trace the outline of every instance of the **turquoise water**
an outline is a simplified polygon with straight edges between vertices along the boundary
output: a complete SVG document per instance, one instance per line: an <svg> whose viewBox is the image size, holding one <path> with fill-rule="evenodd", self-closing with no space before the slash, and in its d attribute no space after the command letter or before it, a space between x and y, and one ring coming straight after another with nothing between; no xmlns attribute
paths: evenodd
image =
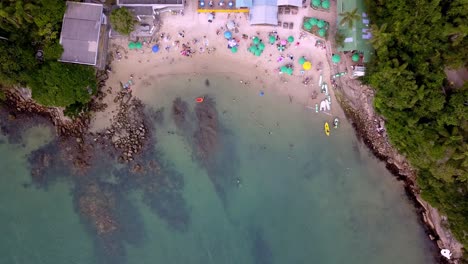
<svg viewBox="0 0 468 264"><path fill-rule="evenodd" d="M350 125L343 119L340 128L327 137L323 133L323 121L332 121L330 116L317 114L301 105L290 103L289 98L265 89L265 96L258 96L260 88L239 86L239 82L221 75L209 75L209 88L205 81L207 77L160 78L151 85L165 88L157 92L148 87L136 93L144 94L144 102L151 108L165 107L165 118L162 124L155 124L157 142L155 146L164 161L181 174L184 183L180 194L187 207L173 208L188 213L189 220L185 229L178 230L170 227L170 220L154 213L141 199L142 192L135 190L124 194L136 210L122 213L135 214L135 221L141 221L143 243L124 243L125 256L121 263L363 263L433 263L430 250L431 246L418 221L416 213L405 196L403 188L356 138ZM74 184L65 177L45 190L23 185L31 181L27 160L28 153L51 140L50 134L43 127L25 131L26 145L6 143L5 138L0 138L0 165L2 172L0 178L0 225L2 236L0 240L0 263L101 263L95 242L95 235L87 231L86 225L74 210L71 190ZM223 154L219 158L222 169L214 176L233 175L241 181L240 187L235 183L223 185L224 199L214 188L207 171L193 158L191 140L176 128L170 114L172 101L179 96L194 108L194 98L207 93L215 99L222 129ZM98 175L103 178L110 175Z"/></svg>

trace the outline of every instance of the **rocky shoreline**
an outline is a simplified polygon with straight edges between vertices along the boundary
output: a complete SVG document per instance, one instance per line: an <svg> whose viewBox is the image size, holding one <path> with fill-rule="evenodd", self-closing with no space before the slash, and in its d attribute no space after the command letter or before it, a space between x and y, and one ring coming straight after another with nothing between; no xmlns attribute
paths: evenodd
<svg viewBox="0 0 468 264"><path fill-rule="evenodd" d="M462 256L463 246L456 240L448 229L443 226L441 222L446 221L446 218L440 215L437 210L431 206L421 198L419 189L416 184L416 172L407 161L391 144L385 130L385 120L375 112L373 106L374 90L369 87L362 85L346 85L343 82L335 87L335 96L344 111L346 116L353 126L359 139L368 147L377 158L385 162L387 169L400 180L404 182L405 190L408 197L412 202L428 237L433 242L434 248L434 257L438 263L459 263ZM453 255L451 261L440 255L440 249L444 248L450 249Z"/></svg>

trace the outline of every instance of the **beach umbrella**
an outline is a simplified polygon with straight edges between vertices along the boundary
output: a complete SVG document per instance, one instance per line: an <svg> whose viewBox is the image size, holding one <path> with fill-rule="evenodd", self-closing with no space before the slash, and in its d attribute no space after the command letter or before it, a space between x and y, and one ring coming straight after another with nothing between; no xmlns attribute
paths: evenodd
<svg viewBox="0 0 468 264"><path fill-rule="evenodd" d="M231 52L233 53L237 53L238 49L237 46L235 46L231 48Z"/></svg>
<svg viewBox="0 0 468 264"><path fill-rule="evenodd" d="M281 40L280 44L284 46L285 45L287 44L287 40L283 40L285 39Z"/></svg>
<svg viewBox="0 0 468 264"><path fill-rule="evenodd" d="M316 18L311 18L307 21L310 25L314 26L317 25L318 19Z"/></svg>
<svg viewBox="0 0 468 264"><path fill-rule="evenodd" d="M330 3L329 0L324 0L321 4L322 8L327 9L331 8L330 7Z"/></svg>
<svg viewBox="0 0 468 264"><path fill-rule="evenodd" d="M254 54L256 56L260 56L262 53L262 51L260 50L256 50Z"/></svg>
<svg viewBox="0 0 468 264"><path fill-rule="evenodd" d="M274 44L276 41L276 37L272 35L270 35L269 38L269 42L270 44Z"/></svg>
<svg viewBox="0 0 468 264"><path fill-rule="evenodd" d="M260 39L258 37L254 37L253 39L253 43L256 45L260 43Z"/></svg>
<svg viewBox="0 0 468 264"><path fill-rule="evenodd" d="M253 54L254 53L257 51L258 51L258 50L257 46L253 45L251 47L250 45L250 50Z"/></svg>
<svg viewBox="0 0 468 264"><path fill-rule="evenodd" d="M135 49L136 48L136 44L133 42L129 42L128 47L130 49Z"/></svg>
<svg viewBox="0 0 468 264"><path fill-rule="evenodd" d="M359 61L359 57L360 57L358 53L354 53L352 56L352 61L357 62Z"/></svg>
<svg viewBox="0 0 468 264"><path fill-rule="evenodd" d="M312 65L311 64L309 61L306 61L302 66L304 70L310 70Z"/></svg>
<svg viewBox="0 0 468 264"><path fill-rule="evenodd" d="M284 51L285 47L286 46L280 45L278 47L278 51L282 51L280 52Z"/></svg>
<svg viewBox="0 0 468 264"><path fill-rule="evenodd" d="M307 30L311 30L313 26L309 23L307 22L305 23L304 24L304 28Z"/></svg>
<svg viewBox="0 0 468 264"><path fill-rule="evenodd" d="M289 36L287 40L289 43L295 42L294 41L294 37L293 36Z"/></svg>
<svg viewBox="0 0 468 264"><path fill-rule="evenodd" d="M325 25L326 24L324 20L318 20L317 25L319 28L323 28Z"/></svg>
<svg viewBox="0 0 468 264"><path fill-rule="evenodd" d="M281 66L280 70L282 73L286 73L288 71L288 67L286 66Z"/></svg>
<svg viewBox="0 0 468 264"><path fill-rule="evenodd" d="M315 7L319 7L321 3L321 1L319 0L312 0L312 5Z"/></svg>
<svg viewBox="0 0 468 264"><path fill-rule="evenodd" d="M332 62L335 63L339 63L341 59L340 55L338 54L333 54L332 57Z"/></svg>
<svg viewBox="0 0 468 264"><path fill-rule="evenodd" d="M140 42L136 42L135 45L136 50L137 49L141 49L142 47L142 43Z"/></svg>
<svg viewBox="0 0 468 264"><path fill-rule="evenodd" d="M157 53L159 50L159 46L158 45L154 45L152 48L153 53Z"/></svg>
<svg viewBox="0 0 468 264"><path fill-rule="evenodd" d="M306 59L304 57L300 57L298 61L299 64L302 65L306 62Z"/></svg>
<svg viewBox="0 0 468 264"><path fill-rule="evenodd" d="M324 37L326 34L326 30L323 28L322 28L318 30L318 34L320 37Z"/></svg>
<svg viewBox="0 0 468 264"><path fill-rule="evenodd" d="M227 39L231 39L232 37L232 33L230 31L226 31L225 33L224 31L224 37Z"/></svg>
<svg viewBox="0 0 468 264"><path fill-rule="evenodd" d="M287 68L286 74L287 72L288 75L292 75L293 71L293 69L291 68Z"/></svg>
<svg viewBox="0 0 468 264"><path fill-rule="evenodd" d="M259 43L257 47L258 47L259 50L263 51L265 47L265 44L263 43Z"/></svg>

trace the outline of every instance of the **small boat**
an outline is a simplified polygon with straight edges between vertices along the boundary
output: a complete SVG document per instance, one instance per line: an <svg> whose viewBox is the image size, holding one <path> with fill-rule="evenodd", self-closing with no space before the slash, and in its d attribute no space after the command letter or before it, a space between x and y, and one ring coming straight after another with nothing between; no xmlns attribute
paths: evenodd
<svg viewBox="0 0 468 264"><path fill-rule="evenodd" d="M201 103L205 100L204 99L203 97L200 97L196 98L196 100L197 103Z"/></svg>
<svg viewBox="0 0 468 264"><path fill-rule="evenodd" d="M330 135L330 130L328 122L325 122L324 127L325 134L328 136Z"/></svg>
<svg viewBox="0 0 468 264"><path fill-rule="evenodd" d="M337 129L339 124L339 120L338 117L335 117L334 122L334 128Z"/></svg>
<svg viewBox="0 0 468 264"><path fill-rule="evenodd" d="M315 105L315 112L318 113L319 111L319 106L317 102Z"/></svg>

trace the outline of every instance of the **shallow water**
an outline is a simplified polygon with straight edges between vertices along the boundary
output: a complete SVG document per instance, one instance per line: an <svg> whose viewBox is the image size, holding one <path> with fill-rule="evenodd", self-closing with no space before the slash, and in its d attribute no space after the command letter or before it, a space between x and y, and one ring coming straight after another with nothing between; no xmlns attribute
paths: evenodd
<svg viewBox="0 0 468 264"><path fill-rule="evenodd" d="M403 188L368 151L358 142L350 125L345 121L327 138L323 133L323 121L331 121L331 117L310 110L266 89L264 96L258 96L262 87L246 87L222 75L182 76L178 78L161 78L151 85L165 88L156 92L151 86L135 92L141 95L148 106L155 109L165 107L165 117L162 124L155 124L158 150L162 158L183 176L181 194L186 206L176 203L172 206L173 214L188 212L189 220L185 229L170 228L170 219L154 213L141 199L141 193L136 190L125 195L136 208L135 221L141 221L144 231L142 243L125 243L125 263L363 263L434 263L430 253L431 245L418 222L416 213L405 196ZM0 166L2 170L0 178L0 225L2 236L0 240L0 263L99 263L93 242L94 238L74 210L70 191L73 183L64 179L42 191L23 184L31 181L28 169L27 154L50 140L50 135L43 129L25 131L25 145L7 143L5 138L0 138ZM233 177L241 182L240 186L234 181L223 181L221 191L216 191L207 170L197 162L193 155L191 138L176 128L170 114L172 101L179 96L194 108L196 96L208 94L215 99L221 127L220 138L223 144L215 177Z"/></svg>

